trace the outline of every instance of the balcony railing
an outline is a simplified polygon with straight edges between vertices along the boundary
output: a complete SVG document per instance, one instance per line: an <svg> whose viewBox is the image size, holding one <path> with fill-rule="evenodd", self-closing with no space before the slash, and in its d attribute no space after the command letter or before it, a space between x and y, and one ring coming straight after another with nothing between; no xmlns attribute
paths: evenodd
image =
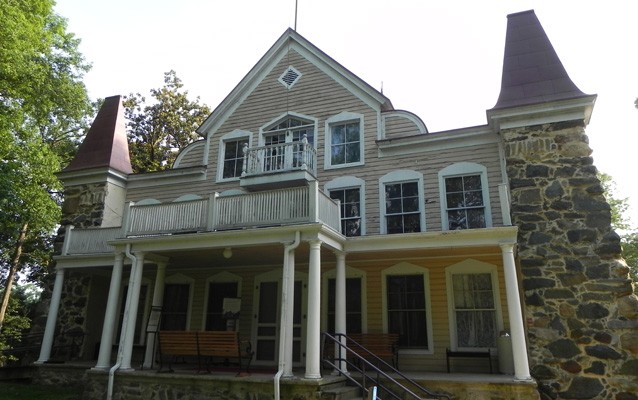
<svg viewBox="0 0 638 400"><path fill-rule="evenodd" d="M316 177L316 151L304 136L301 141L249 148L247 144L244 147L244 161L243 165L242 176L252 176L272 173L305 170L310 172Z"/></svg>
<svg viewBox="0 0 638 400"><path fill-rule="evenodd" d="M340 202L331 199L319 190L316 180L306 186L227 196L212 195L207 199L145 205L137 205L130 203L123 227L110 228L68 229L65 238L63 255L80 254L109 253L114 249L107 242L121 237L166 235L188 232L203 232L233 229L321 222L335 230L340 231Z"/></svg>

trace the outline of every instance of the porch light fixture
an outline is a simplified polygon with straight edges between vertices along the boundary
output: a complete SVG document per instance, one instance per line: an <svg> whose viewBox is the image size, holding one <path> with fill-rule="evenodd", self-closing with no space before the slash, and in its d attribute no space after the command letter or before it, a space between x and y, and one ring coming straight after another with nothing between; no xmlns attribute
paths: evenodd
<svg viewBox="0 0 638 400"><path fill-rule="evenodd" d="M222 255L223 255L224 258L228 259L232 257L233 253L232 254L232 249L230 247L226 247L223 251Z"/></svg>

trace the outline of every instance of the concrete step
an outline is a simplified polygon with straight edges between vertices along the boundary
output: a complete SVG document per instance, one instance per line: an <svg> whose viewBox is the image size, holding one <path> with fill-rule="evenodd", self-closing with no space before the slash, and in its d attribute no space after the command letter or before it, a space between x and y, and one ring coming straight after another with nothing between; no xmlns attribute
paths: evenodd
<svg viewBox="0 0 638 400"><path fill-rule="evenodd" d="M330 389L323 390L321 396L322 400L362 400L361 395L360 389L358 387L348 386L343 386Z"/></svg>

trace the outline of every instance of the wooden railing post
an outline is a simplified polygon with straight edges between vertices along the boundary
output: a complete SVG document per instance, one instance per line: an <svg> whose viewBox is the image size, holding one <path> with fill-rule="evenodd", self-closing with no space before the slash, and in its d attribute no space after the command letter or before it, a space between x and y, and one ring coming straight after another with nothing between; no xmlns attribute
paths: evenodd
<svg viewBox="0 0 638 400"><path fill-rule="evenodd" d="M309 190L309 194L308 198L309 204L309 212L312 222L320 222L319 189L318 181L314 180L314 181L309 182L308 188Z"/></svg>
<svg viewBox="0 0 638 400"><path fill-rule="evenodd" d="M219 192L215 192L209 195L207 215L207 231L213 231L218 224L219 220L217 213L217 199L219 196ZM244 167L245 169L245 164Z"/></svg>
<svg viewBox="0 0 638 400"><path fill-rule="evenodd" d="M501 209L503 224L505 226L510 226L512 225L511 221L510 206L509 191L507 183L502 183L498 185Z"/></svg>
<svg viewBox="0 0 638 400"><path fill-rule="evenodd" d="M243 151L243 157L242 172L241 177L246 176L248 160L248 144L246 143L244 143L242 151Z"/></svg>
<svg viewBox="0 0 638 400"><path fill-rule="evenodd" d="M62 250L62 255L68 255L69 245L70 247L71 241L71 237L74 226L70 224L66 226L64 240Z"/></svg>
<svg viewBox="0 0 638 400"><path fill-rule="evenodd" d="M124 210L123 222L122 227L122 237L126 237L130 231L131 225L131 221L132 207L133 207L135 203L131 201L127 205Z"/></svg>

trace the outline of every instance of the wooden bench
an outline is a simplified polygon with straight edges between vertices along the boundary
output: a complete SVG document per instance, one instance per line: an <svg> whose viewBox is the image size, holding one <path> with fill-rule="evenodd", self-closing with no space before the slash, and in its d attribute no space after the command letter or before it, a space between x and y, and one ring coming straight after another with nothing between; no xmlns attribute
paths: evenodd
<svg viewBox="0 0 638 400"><path fill-rule="evenodd" d="M168 371L172 372L172 360L176 357L196 357L198 365L198 372L202 372L202 361L206 360L206 370L210 372L209 363L216 356L225 360L232 359L238 360L240 370L238 376L242 371L242 359L248 360L246 372L249 373L250 364L254 353L249 342L244 342L240 341L237 331L159 331L159 338L160 366L159 372L163 369L164 359L168 357Z"/></svg>
<svg viewBox="0 0 638 400"><path fill-rule="evenodd" d="M347 343L348 347L361 356L372 362L373 358L364 348L378 358L391 360L391 363L394 368L398 369L398 346L399 334L387 333L363 333L359 334L352 334L348 335L352 340Z"/></svg>
<svg viewBox="0 0 638 400"><path fill-rule="evenodd" d="M490 373L493 373L492 362L491 357L491 353L489 349L481 351L453 351L448 348L446 349L447 371L450 374L450 358L487 358L489 363Z"/></svg>

